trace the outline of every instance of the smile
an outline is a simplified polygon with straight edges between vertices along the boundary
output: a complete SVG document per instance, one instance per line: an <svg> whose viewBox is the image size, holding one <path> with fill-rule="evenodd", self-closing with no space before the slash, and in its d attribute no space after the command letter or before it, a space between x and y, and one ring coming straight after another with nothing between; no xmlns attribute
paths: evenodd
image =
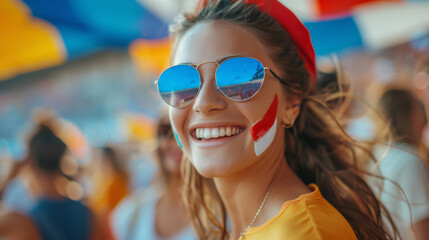
<svg viewBox="0 0 429 240"><path fill-rule="evenodd" d="M196 128L195 131L195 137L199 140L204 140L213 139L224 138L234 136L244 131L244 129L243 128L235 127L218 127L216 128Z"/></svg>

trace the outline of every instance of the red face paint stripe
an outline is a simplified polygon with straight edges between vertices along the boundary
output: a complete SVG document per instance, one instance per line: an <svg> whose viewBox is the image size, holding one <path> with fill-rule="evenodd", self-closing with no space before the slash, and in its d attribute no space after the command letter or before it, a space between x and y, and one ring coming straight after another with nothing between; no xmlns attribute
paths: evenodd
<svg viewBox="0 0 429 240"><path fill-rule="evenodd" d="M262 118L257 122L255 123L250 132L254 141L258 140L266 134L273 125L275 121L277 113L278 102L278 98L277 94L276 94L269 108Z"/></svg>

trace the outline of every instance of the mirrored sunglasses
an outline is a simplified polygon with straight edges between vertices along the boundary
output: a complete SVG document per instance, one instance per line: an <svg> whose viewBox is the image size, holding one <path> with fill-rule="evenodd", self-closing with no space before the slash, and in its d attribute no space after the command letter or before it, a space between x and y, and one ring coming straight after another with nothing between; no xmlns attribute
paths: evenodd
<svg viewBox="0 0 429 240"><path fill-rule="evenodd" d="M256 59L248 57L234 57L226 60L218 64L215 75L215 84L218 91L226 97L234 101L245 101L250 99L256 95L261 88L263 84L265 76L265 70L269 70L277 78L283 82L271 69L263 66L261 62ZM179 64L171 67L162 72L157 82L158 90L163 100L172 107L181 108L188 106L197 96L202 86L201 77L198 70L198 66L183 64Z"/></svg>

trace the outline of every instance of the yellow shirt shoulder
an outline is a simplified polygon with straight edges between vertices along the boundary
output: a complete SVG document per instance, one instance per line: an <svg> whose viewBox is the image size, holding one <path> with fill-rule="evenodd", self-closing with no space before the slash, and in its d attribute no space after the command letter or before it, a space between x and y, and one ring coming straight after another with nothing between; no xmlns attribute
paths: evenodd
<svg viewBox="0 0 429 240"><path fill-rule="evenodd" d="M295 199L284 203L279 213L263 225L249 229L245 235L245 240L259 240L263 239L278 240L304 240L355 240L357 239L351 227L346 220L321 194L318 188L315 184L308 185L314 191L303 195Z"/></svg>

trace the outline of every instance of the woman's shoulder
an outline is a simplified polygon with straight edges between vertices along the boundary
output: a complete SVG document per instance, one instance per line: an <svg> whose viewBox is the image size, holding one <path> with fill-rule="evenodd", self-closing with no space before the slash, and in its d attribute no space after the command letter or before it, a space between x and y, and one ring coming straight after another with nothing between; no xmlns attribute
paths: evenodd
<svg viewBox="0 0 429 240"><path fill-rule="evenodd" d="M311 184L310 186L313 190L312 192L302 195L296 199L285 203L282 209L283 211L283 220L286 224L290 224L292 228L302 229L302 234L309 234L314 235L314 239L357 239L351 227L347 221L337 209L336 209L324 198L315 184Z"/></svg>
<svg viewBox="0 0 429 240"><path fill-rule="evenodd" d="M151 224L153 211L156 203L159 198L159 194L150 189L138 189L128 196L123 199L116 207L113 211L111 215L109 220L115 236L120 239L125 239L128 234L135 231L134 227L139 223L140 227Z"/></svg>
<svg viewBox="0 0 429 240"><path fill-rule="evenodd" d="M145 215L150 214L154 207L159 198L158 194L154 193L151 189L139 189L134 192L130 195L126 197L117 205L112 214L112 218L119 222L130 221L134 218L138 218L141 215Z"/></svg>
<svg viewBox="0 0 429 240"><path fill-rule="evenodd" d="M325 239L334 240L338 239L345 240L354 240L356 237L351 227L341 213L332 206L321 194L317 186L313 184L309 186L314 190L293 200L285 202L277 215L269 221L263 225L249 230L247 234L253 235L258 239L264 238L265 239L284 239L285 236L292 240L299 239ZM260 236L256 237L259 233Z"/></svg>
<svg viewBox="0 0 429 240"><path fill-rule="evenodd" d="M419 166L425 164L422 160L418 155L417 150L411 145L404 143L394 143L390 145L386 145L380 144L374 147L374 154L378 162L378 166L383 169L387 169L391 170L410 165L417 165Z"/></svg>

